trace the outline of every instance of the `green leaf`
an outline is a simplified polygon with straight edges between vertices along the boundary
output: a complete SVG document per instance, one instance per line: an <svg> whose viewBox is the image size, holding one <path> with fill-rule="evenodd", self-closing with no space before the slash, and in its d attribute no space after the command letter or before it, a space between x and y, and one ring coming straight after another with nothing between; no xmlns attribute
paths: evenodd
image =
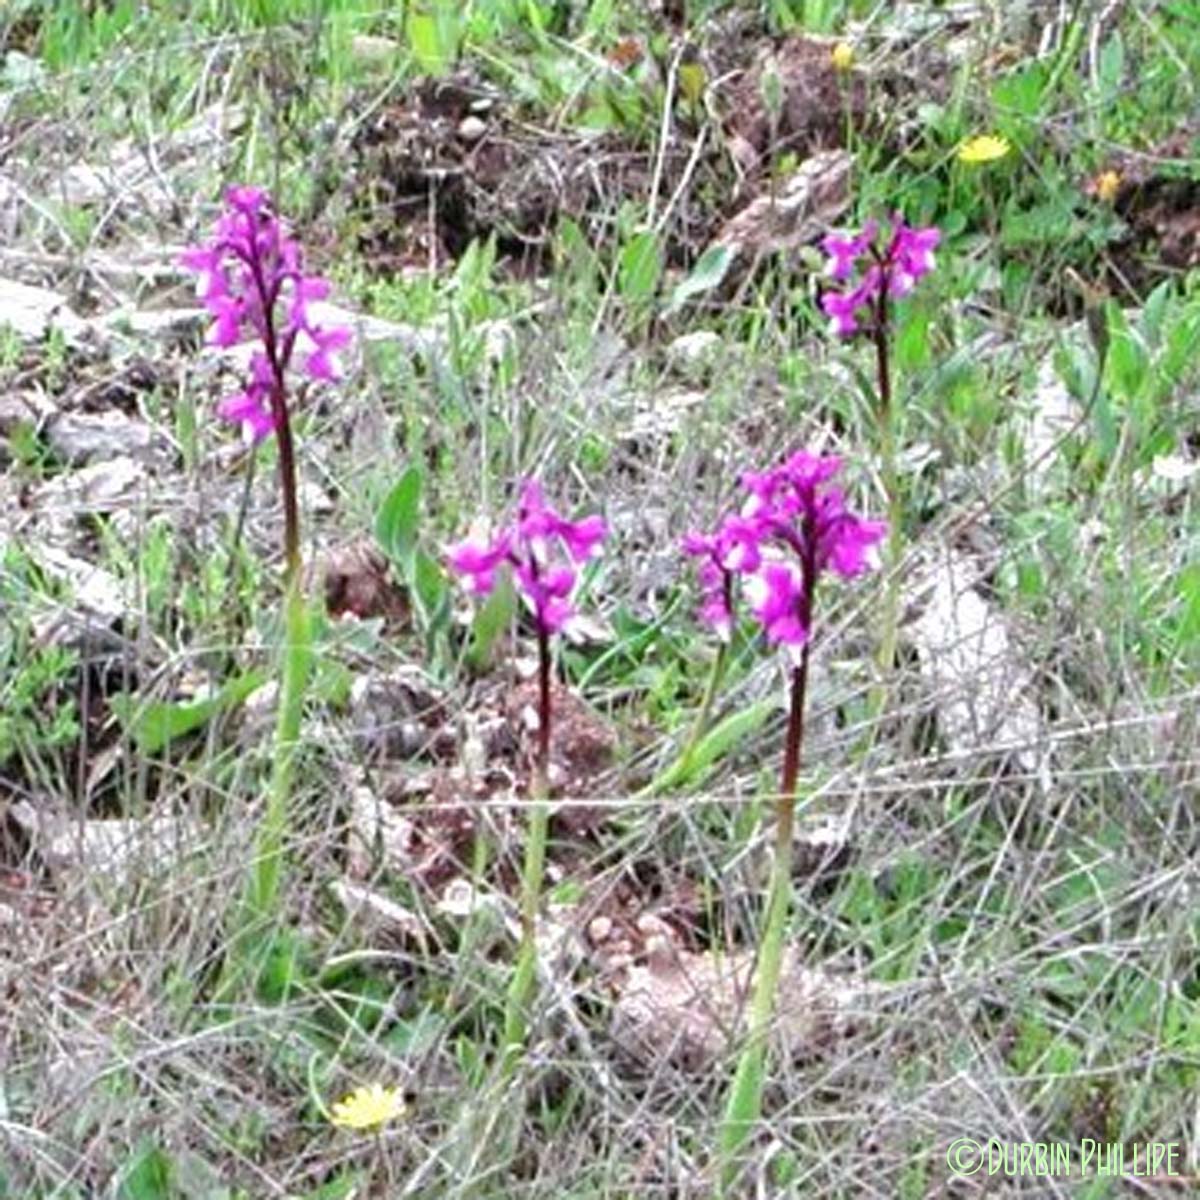
<svg viewBox="0 0 1200 1200"><path fill-rule="evenodd" d="M449 581L440 563L425 551L418 549L413 559L413 592L425 626L427 643L431 649L437 636L449 622L451 610L451 593Z"/></svg>
<svg viewBox="0 0 1200 1200"><path fill-rule="evenodd" d="M992 90L992 102L1001 112L1006 110L1009 115L1030 118L1035 117L1040 111L1043 91L1046 83L1047 71L1042 63L1033 63L996 82Z"/></svg>
<svg viewBox="0 0 1200 1200"><path fill-rule="evenodd" d="M442 75L450 70L457 56L460 32L457 0L414 0L409 6L405 28L411 50L420 70L431 75Z"/></svg>
<svg viewBox="0 0 1200 1200"><path fill-rule="evenodd" d="M736 745L758 730L777 709L776 699L757 701L744 710L730 715L713 727L698 743L693 758L694 765L704 769L722 758Z"/></svg>
<svg viewBox="0 0 1200 1200"><path fill-rule="evenodd" d="M433 1010L427 1008L418 1012L414 1017L397 1021L380 1040L390 1053L415 1057L427 1054L436 1046L445 1034L448 1022L445 1017Z"/></svg>
<svg viewBox="0 0 1200 1200"><path fill-rule="evenodd" d="M686 278L675 286L665 313L669 315L677 311L689 300L696 296L708 293L721 284L736 253L736 246L723 244L711 246L701 255Z"/></svg>
<svg viewBox="0 0 1200 1200"><path fill-rule="evenodd" d="M1138 335L1126 326L1120 333L1111 338L1109 347L1108 370L1115 392L1126 401L1138 396L1149 375L1148 357Z"/></svg>
<svg viewBox="0 0 1200 1200"><path fill-rule="evenodd" d="M467 657L471 665L477 669L483 668L488 662L497 639L510 624L516 611L517 599L509 574L505 572L500 575L494 588L474 617L471 629L471 642Z"/></svg>
<svg viewBox="0 0 1200 1200"><path fill-rule="evenodd" d="M928 311L917 308L910 308L905 315L896 339L896 363L902 371L910 372L919 370L927 364L929 359L929 346L928 331L930 320Z"/></svg>
<svg viewBox="0 0 1200 1200"><path fill-rule="evenodd" d="M700 739L691 751L672 764L645 788L646 794L657 794L669 789L685 786L702 780L711 766L722 758L738 743L759 729L777 708L777 701L771 699L758 701L742 711L732 714L716 724Z"/></svg>
<svg viewBox="0 0 1200 1200"><path fill-rule="evenodd" d="M1191 365L1200 349L1200 305L1194 310L1187 313L1172 325L1166 337L1166 347L1161 356L1159 373L1160 379L1168 388L1174 385Z"/></svg>
<svg viewBox="0 0 1200 1200"><path fill-rule="evenodd" d="M200 729L219 712L237 706L271 677L266 669L256 669L228 681L214 694L201 700L181 703L154 701L140 703L136 694L126 693L110 697L110 705L126 733L133 738L139 750L147 754L156 753L172 741Z"/></svg>
<svg viewBox="0 0 1200 1200"><path fill-rule="evenodd" d="M1180 574L1178 585L1180 598L1182 603L1175 634L1177 645L1180 650L1190 649L1194 652L1200 645L1200 565L1193 564L1183 569Z"/></svg>
<svg viewBox="0 0 1200 1200"><path fill-rule="evenodd" d="M1098 71L1100 89L1103 96L1111 97L1120 89L1125 69L1125 55L1123 42L1119 32L1114 31L1103 47L1099 56Z"/></svg>
<svg viewBox="0 0 1200 1200"><path fill-rule="evenodd" d="M651 231L644 231L633 236L621 252L619 263L618 284L621 295L628 301L644 300L652 296L657 286L662 267L660 249L657 238Z"/></svg>
<svg viewBox="0 0 1200 1200"><path fill-rule="evenodd" d="M597 255L580 226L569 217L563 216L558 220L555 253L556 266L570 276L575 288L590 292L595 289L595 281L600 272Z"/></svg>
<svg viewBox="0 0 1200 1200"><path fill-rule="evenodd" d="M314 1190L306 1194L303 1200L351 1200L358 1194L363 1182L363 1173L358 1170L340 1171L335 1178L321 1185Z"/></svg>
<svg viewBox="0 0 1200 1200"><path fill-rule="evenodd" d="M172 1200L172 1164L170 1158L159 1148L151 1144L146 1144L137 1152L124 1172L117 1193L119 1200Z"/></svg>
<svg viewBox="0 0 1200 1200"><path fill-rule="evenodd" d="M1155 346L1161 338L1167 312L1175 291L1173 280L1167 280L1157 286L1146 299L1139 324L1139 328L1147 342Z"/></svg>
<svg viewBox="0 0 1200 1200"><path fill-rule="evenodd" d="M407 469L385 499L376 516L375 529L376 538L384 552L407 576L411 570L418 532L423 474L422 468L414 464Z"/></svg>
<svg viewBox="0 0 1200 1200"><path fill-rule="evenodd" d="M704 67L698 62L682 63L678 70L678 76L680 93L686 102L694 107L698 107L703 97L704 91L707 85L707 77Z"/></svg>

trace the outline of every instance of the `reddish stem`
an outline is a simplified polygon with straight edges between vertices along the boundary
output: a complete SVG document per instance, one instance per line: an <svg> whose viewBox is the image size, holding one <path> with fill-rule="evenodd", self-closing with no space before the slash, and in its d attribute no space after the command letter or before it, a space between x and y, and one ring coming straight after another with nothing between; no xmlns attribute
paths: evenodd
<svg viewBox="0 0 1200 1200"><path fill-rule="evenodd" d="M539 721L535 769L536 791L540 800L548 791L552 705L551 700L551 659L549 633L539 619L537 623L539 688Z"/></svg>
<svg viewBox="0 0 1200 1200"><path fill-rule="evenodd" d="M872 335L876 353L878 394L883 419L890 419L891 409L891 385L888 340L890 317L888 301L889 269L886 263L881 261L882 280L875 301L875 308Z"/></svg>
<svg viewBox="0 0 1200 1200"><path fill-rule="evenodd" d="M289 589L298 580L301 568L299 509L294 441L290 424L285 373L294 342L294 337L286 337L282 345L276 333L274 313L279 290L268 286L257 250L258 240L256 235L251 242L255 249L248 261L260 299L262 318L261 336L264 349L273 377L270 398L273 423L277 441L284 512L285 588Z"/></svg>
<svg viewBox="0 0 1200 1200"><path fill-rule="evenodd" d="M789 715L779 797L777 803L778 817L790 825L794 808L804 732L804 715L812 634L811 628L817 572L817 524L815 504L810 504L805 516L802 543L800 547L804 585L800 600L799 621L808 634L802 647L800 661L792 672Z"/></svg>

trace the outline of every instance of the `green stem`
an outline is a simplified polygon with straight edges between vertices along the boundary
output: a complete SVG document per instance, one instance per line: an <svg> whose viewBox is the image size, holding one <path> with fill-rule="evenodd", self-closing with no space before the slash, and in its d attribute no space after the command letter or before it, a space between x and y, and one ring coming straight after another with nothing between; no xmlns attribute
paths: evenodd
<svg viewBox="0 0 1200 1200"><path fill-rule="evenodd" d="M257 977L257 963L262 962L262 934L277 910L286 838L289 825L291 784L299 741L305 691L313 657L310 616L297 574L289 584L285 599L285 634L271 778L263 817L256 834L252 864L231 942L213 998L215 1004L229 1003L243 985Z"/></svg>
<svg viewBox="0 0 1200 1200"><path fill-rule="evenodd" d="M551 697L551 661L548 632L539 624L538 635L539 657L539 721L537 750L533 774L527 836L521 883L521 943L516 964L507 993L504 1026L503 1072L506 1076L515 1066L523 1050L527 1033L526 1012L535 985L537 964L536 923L543 883L549 830L549 754L552 712Z"/></svg>
<svg viewBox="0 0 1200 1200"><path fill-rule="evenodd" d="M736 1175L738 1154L761 1114L768 1036L773 1016L782 967L791 897L792 852L799 767L803 738L810 641L805 643L799 665L793 670L789 718L780 791L775 804L775 844L764 929L760 948L746 1044L739 1058L718 1139L719 1193L724 1195ZM811 614L811 593L805 598L806 623Z"/></svg>
<svg viewBox="0 0 1200 1200"><path fill-rule="evenodd" d="M309 612L298 578L290 579L285 600L285 641L275 740L274 759L266 810L259 830L248 907L253 917L269 917L275 908L279 891L284 843L289 823L289 803L294 766L299 743L304 697L313 659L312 634Z"/></svg>

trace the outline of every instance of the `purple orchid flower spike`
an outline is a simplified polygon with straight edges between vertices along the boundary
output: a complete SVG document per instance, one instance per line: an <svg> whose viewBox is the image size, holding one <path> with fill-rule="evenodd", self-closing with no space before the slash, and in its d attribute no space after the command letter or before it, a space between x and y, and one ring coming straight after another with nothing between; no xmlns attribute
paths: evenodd
<svg viewBox="0 0 1200 1200"><path fill-rule="evenodd" d="M881 245L878 222L868 221L859 234L849 237L830 234L822 240L822 247L829 258L825 273L836 282L853 284L845 291L828 290L821 296L821 307L830 319L830 330L839 337L854 335L867 322L869 328L886 326L886 302L908 295L920 279L935 268L934 250L942 237L937 227L916 228L908 226L900 214L892 217L890 236Z"/></svg>
<svg viewBox="0 0 1200 1200"><path fill-rule="evenodd" d="M768 641L791 647L803 646L809 639L809 629L799 615L804 605L805 580L802 570L793 562L772 560L763 564L760 570L747 578L745 589L752 612L763 628Z"/></svg>
<svg viewBox="0 0 1200 1200"><path fill-rule="evenodd" d="M697 614L701 622L709 626L723 643L731 641L733 626L733 570L725 565L726 554L723 548L720 534L714 536L697 533L688 533L681 542L684 552L700 559L698 572L702 593L702 602Z"/></svg>
<svg viewBox="0 0 1200 1200"><path fill-rule="evenodd" d="M791 869L808 674L814 622L814 599L820 576L827 569L848 577L867 568L873 548L885 533L884 523L864 520L847 510L842 491L831 482L841 467L839 458L800 451L768 471L745 471L740 479L747 494L740 513L726 519L713 534L691 533L684 540L684 551L700 560L700 577L705 599L699 616L722 636L692 733L679 761L661 777L672 783L692 769L728 655L727 638L731 627L735 583L769 644L782 648L790 659L788 716L779 789L775 797L775 847L750 1011L752 1040L740 1061L731 1087L723 1145L737 1147L750 1121L746 1113L758 1114L759 1094L746 1091L745 1079L760 1088L769 1027L779 986L793 882ZM836 247L842 259L854 254L854 247Z"/></svg>
<svg viewBox="0 0 1200 1200"><path fill-rule="evenodd" d="M258 343L249 358L248 377L242 390L223 399L216 408L220 418L239 424L247 443L254 445L273 434L277 437L284 506L286 560L289 578L297 579L300 569L299 507L288 398L289 375L297 349L301 352L303 370L311 379L328 382L342 377L337 355L351 343L350 330L322 325L309 306L329 295L329 283L321 277L305 274L301 248L287 233L264 190L250 186L233 186L225 193L226 206L208 242L184 250L179 263L197 274L197 293L214 320L207 338L215 347L228 348L245 342Z"/></svg>
<svg viewBox="0 0 1200 1200"><path fill-rule="evenodd" d="M544 874L549 830L550 754L553 704L551 636L560 631L570 632L577 613L571 599L577 580L577 566L597 556L606 533L605 522L595 515L572 521L562 516L547 503L539 483L528 479L521 484L515 520L489 540L461 542L448 548L446 556L450 568L464 577L473 593L486 596L495 588L499 570L507 564L519 594L533 612L537 638L538 726L531 773L529 826L521 878L521 939L515 971L506 996L504 1035L507 1063L524 1043L527 1017L525 1011L536 976L536 919Z"/></svg>
<svg viewBox="0 0 1200 1200"><path fill-rule="evenodd" d="M875 545L884 537L886 523L861 519L847 510L842 490L829 483L842 467L840 458L800 451L769 471L745 471L741 479L747 494L741 513L726 518L714 534L690 533L683 540L684 551L700 560L701 619L727 641L732 629L734 583L740 579L745 596L768 641L784 646L794 653L807 644L811 631L813 597L819 576L828 569L846 578L863 572L871 563Z"/></svg>
<svg viewBox="0 0 1200 1200"><path fill-rule="evenodd" d="M595 557L607 532L603 518L593 515L574 522L564 518L546 503L540 484L532 480L522 482L515 524L500 531L490 543L462 542L447 549L447 560L452 569L467 578L474 594L489 595L495 584L497 570L505 563L510 565L518 590L534 613L540 633L568 632L577 613L569 599L576 582L575 566Z"/></svg>
<svg viewBox="0 0 1200 1200"><path fill-rule="evenodd" d="M848 238L843 238L833 234L826 236L822 242L822 247L831 258L825 272L833 279L843 281L849 278L856 264L857 259L867 252L877 235L877 222L869 220L859 234Z"/></svg>
<svg viewBox="0 0 1200 1200"><path fill-rule="evenodd" d="M304 274L302 251L273 213L267 193L255 187L235 186L226 192L226 210L217 222L211 240L182 252L180 263L197 274L197 293L213 319L207 340L217 347L228 348L250 339L262 347L250 360L250 380L245 390L220 403L218 415L240 424L247 442L255 443L279 431L286 418L286 376L298 351L303 372L316 382L335 382L344 375L338 355L352 342L349 329L323 326L314 316L309 305L327 298L331 286L323 277Z"/></svg>

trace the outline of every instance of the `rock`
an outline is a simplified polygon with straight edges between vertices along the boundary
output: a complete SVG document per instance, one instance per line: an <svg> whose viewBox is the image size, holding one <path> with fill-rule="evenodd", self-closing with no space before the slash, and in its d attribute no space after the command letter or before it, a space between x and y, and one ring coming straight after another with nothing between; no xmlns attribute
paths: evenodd
<svg viewBox="0 0 1200 1200"><path fill-rule="evenodd" d="M138 486L146 480L145 467L129 457L120 456L60 475L41 485L33 495L34 505L39 514L62 520L98 512L112 512L130 501Z"/></svg>
<svg viewBox="0 0 1200 1200"><path fill-rule="evenodd" d="M969 757L988 751L1009 755L1026 771L1036 771L1044 789L1048 786L1044 722L1034 700L1036 693L1034 676L1021 650L1022 640L1013 634L1003 613L988 602L975 586L979 572L967 556L946 548L917 588L928 597L923 611L910 630L919 654L921 672L937 714L938 730L951 752Z"/></svg>
<svg viewBox="0 0 1200 1200"><path fill-rule="evenodd" d="M610 1032L624 1054L652 1071L668 1064L689 1072L706 1071L727 1054L743 1030L752 985L755 955L751 950L722 955L690 953L675 946L665 932L646 939L646 964L631 966L619 987ZM775 1054L792 1059L830 1050L849 1032L872 987L852 977L837 976L802 966L800 951L788 948L784 956L772 1034Z"/></svg>
<svg viewBox="0 0 1200 1200"><path fill-rule="evenodd" d="M43 542L31 552L40 569L49 577L69 589L72 605L94 620L105 625L112 625L128 611L123 585L116 577L102 568Z"/></svg>
<svg viewBox="0 0 1200 1200"><path fill-rule="evenodd" d="M49 422L46 435L48 443L58 457L72 466L81 466L97 460L109 460L123 456L135 459L147 459L158 440L151 426L117 411L108 411L99 413L62 413Z"/></svg>
<svg viewBox="0 0 1200 1200"><path fill-rule="evenodd" d="M691 376L702 374L715 363L723 343L720 335L712 331L698 330L675 338L667 348L667 360L673 367Z"/></svg>
<svg viewBox="0 0 1200 1200"><path fill-rule="evenodd" d="M45 288L29 285L9 279L0 279L0 327L9 326L21 340L29 342L42 340L52 328L60 330L71 344L84 340L89 324L70 309L65 296Z"/></svg>
<svg viewBox="0 0 1200 1200"><path fill-rule="evenodd" d="M350 788L349 834L347 848L347 870L353 880L367 879L379 866L405 875L412 867L418 855L418 834L415 825L366 785L357 785Z"/></svg>
<svg viewBox="0 0 1200 1200"><path fill-rule="evenodd" d="M756 197L728 221L715 239L717 244L735 246L742 256L793 250L825 232L850 205L849 181L853 157L843 149L818 152L808 158L773 192Z"/></svg>
<svg viewBox="0 0 1200 1200"><path fill-rule="evenodd" d="M107 313L96 321L96 325L106 334L119 334L141 339L170 343L201 338L213 319L202 307L180 307L176 308L141 310L132 308L123 308Z"/></svg>
<svg viewBox="0 0 1200 1200"><path fill-rule="evenodd" d="M461 120L458 127L458 134L461 140L472 143L481 139L487 131L487 123L479 117L474 115L468 115Z"/></svg>
<svg viewBox="0 0 1200 1200"><path fill-rule="evenodd" d="M414 943L424 950L428 931L424 923L409 909L379 892L348 880L336 880L329 887L349 917L365 929L369 946L381 940L388 942Z"/></svg>
<svg viewBox="0 0 1200 1200"><path fill-rule="evenodd" d="M353 731L353 744L360 755L372 762L413 758L430 748L431 732L425 722L441 710L441 702L433 693L425 676L417 667L400 669L391 673L360 676L353 684L350 697L350 709Z"/></svg>
<svg viewBox="0 0 1200 1200"><path fill-rule="evenodd" d="M64 814L42 812L23 799L10 805L8 809L52 874L101 885L107 890L118 891L141 878L144 873L176 869L181 859L201 846L204 830L194 821L165 814L142 819L74 820Z"/></svg>
<svg viewBox="0 0 1200 1200"><path fill-rule="evenodd" d="M351 37L351 55L361 62L372 64L389 63L401 49L399 43L393 39L381 36L364 34Z"/></svg>

